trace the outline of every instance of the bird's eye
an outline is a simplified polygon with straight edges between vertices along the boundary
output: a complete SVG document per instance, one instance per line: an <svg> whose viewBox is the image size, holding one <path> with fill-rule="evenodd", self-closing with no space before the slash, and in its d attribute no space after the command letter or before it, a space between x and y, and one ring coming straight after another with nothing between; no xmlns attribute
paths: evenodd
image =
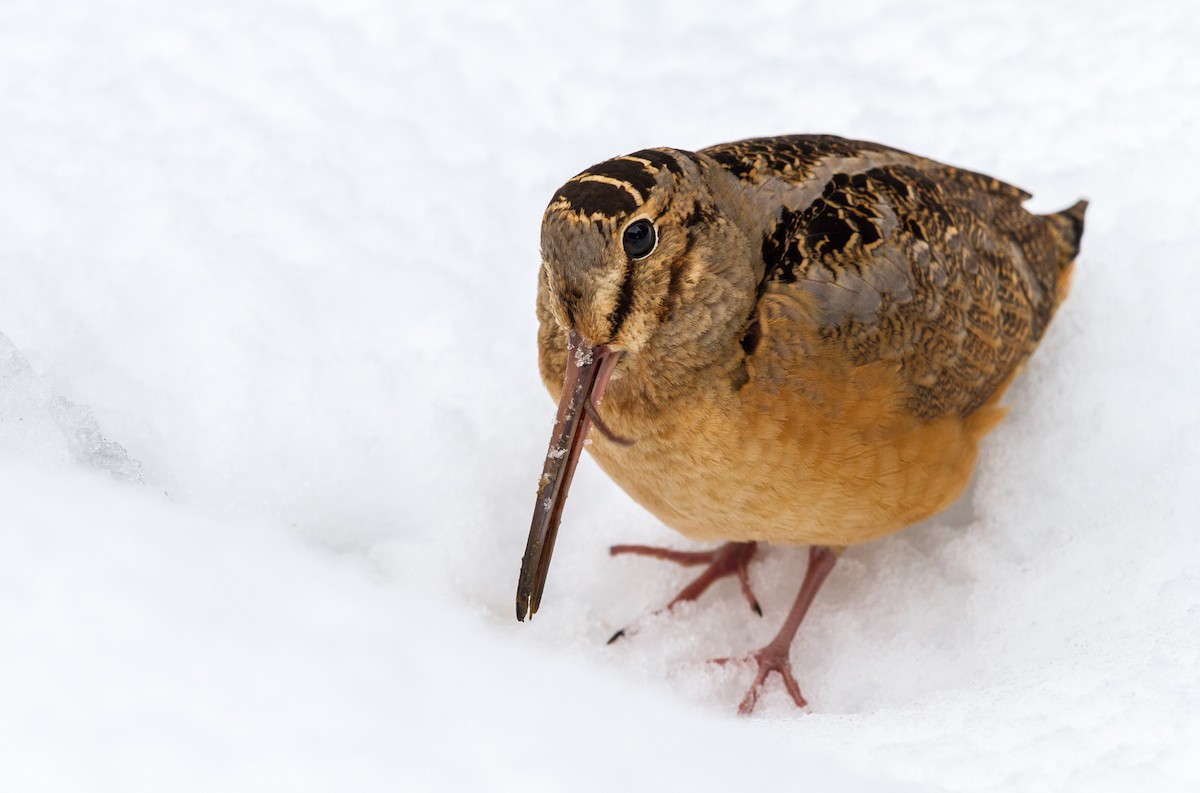
<svg viewBox="0 0 1200 793"><path fill-rule="evenodd" d="M646 257L655 249L657 242L657 234L654 226L649 220L641 219L632 223L624 230L622 240L625 253L632 259L640 259Z"/></svg>

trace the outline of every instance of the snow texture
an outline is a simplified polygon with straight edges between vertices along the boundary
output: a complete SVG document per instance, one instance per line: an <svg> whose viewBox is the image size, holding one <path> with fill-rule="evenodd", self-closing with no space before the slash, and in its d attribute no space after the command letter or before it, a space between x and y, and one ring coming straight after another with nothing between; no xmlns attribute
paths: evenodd
<svg viewBox="0 0 1200 793"><path fill-rule="evenodd" d="M830 3L481 3L403 4L358 0L168 2L15 0L0 4L0 649L0 791L748 790L1168 791L1200 788L1200 337L1197 314L1200 191L1200 17L1190 2ZM750 569L766 617L751 616L735 582L722 582L698 604L649 618L691 574L647 559L607 558L613 542L688 545L635 506L585 458L576 477L540 614L528 625L512 619L516 576L554 413L536 373L533 305L540 214L556 187L590 163L650 145L695 148L744 136L821 131L881 141L1006 179L1035 193L1039 212L1092 200L1072 294L1008 399L1013 414L986 442L971 492L945 515L845 555L812 609L792 654L810 710L797 711L774 680L750 720L733 714L754 670L705 662L760 647L775 631L803 575L803 549L771 548ZM606 638L628 624L636 634L609 647Z"/></svg>

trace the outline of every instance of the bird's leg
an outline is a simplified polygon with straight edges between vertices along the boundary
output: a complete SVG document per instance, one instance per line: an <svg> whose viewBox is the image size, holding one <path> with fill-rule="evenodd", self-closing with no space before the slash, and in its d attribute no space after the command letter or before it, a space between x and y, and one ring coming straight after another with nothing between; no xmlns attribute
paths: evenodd
<svg viewBox="0 0 1200 793"><path fill-rule="evenodd" d="M676 595L662 610L669 610L680 603L695 600L719 579L732 575L737 575L741 584L743 593L752 609L761 617L762 610L750 586L748 575L748 565L757 550L757 542L728 542L717 548L709 551L692 552L640 545L618 545L610 547L610 555L633 554L671 561L684 566L708 565L707 569Z"/></svg>
<svg viewBox="0 0 1200 793"><path fill-rule="evenodd" d="M757 542L729 542L711 551L692 552L640 545L618 545L610 547L610 555L634 554L670 561L685 566L707 565L707 569L683 589L664 607L653 613L669 610L681 602L694 601L716 581L727 576L736 575L740 581L743 593L755 613L762 617L762 610L750 586L747 566L757 550ZM610 644L626 634L626 629L621 629L608 640Z"/></svg>
<svg viewBox="0 0 1200 793"><path fill-rule="evenodd" d="M776 636L764 647L748 656L756 662L758 669L755 679L739 706L739 714L746 715L752 712L766 678L773 672L780 675L788 692L799 708L807 704L792 673L789 657L792 642L815 596L836 562L837 552L825 546L811 546L809 553L809 561L804 580L794 603ZM717 663L726 663L732 659L718 659Z"/></svg>

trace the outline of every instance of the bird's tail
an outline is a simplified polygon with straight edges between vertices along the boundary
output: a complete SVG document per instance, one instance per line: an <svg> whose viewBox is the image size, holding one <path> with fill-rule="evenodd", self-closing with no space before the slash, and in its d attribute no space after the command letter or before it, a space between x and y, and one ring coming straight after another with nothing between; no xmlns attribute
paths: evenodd
<svg viewBox="0 0 1200 793"><path fill-rule="evenodd" d="M1084 229L1085 214L1088 207L1088 201L1084 199L1077 202L1070 207L1059 212L1046 216L1050 224L1057 247L1057 261L1058 275L1055 299L1056 308L1066 296L1074 261L1078 254Z"/></svg>
<svg viewBox="0 0 1200 793"><path fill-rule="evenodd" d="M1059 250L1059 270L1066 269L1079 253L1081 239L1084 229L1085 213L1090 203L1086 200L1080 200L1070 207L1057 213L1046 216L1052 225Z"/></svg>

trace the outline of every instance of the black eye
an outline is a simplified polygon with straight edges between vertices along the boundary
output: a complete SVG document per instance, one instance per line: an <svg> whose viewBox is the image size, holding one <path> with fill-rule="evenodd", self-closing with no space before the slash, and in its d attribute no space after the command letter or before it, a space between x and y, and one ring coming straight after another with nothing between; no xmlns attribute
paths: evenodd
<svg viewBox="0 0 1200 793"><path fill-rule="evenodd" d="M624 230L622 240L625 253L632 259L640 259L649 255L657 245L657 236L655 228L649 220L641 219L632 223Z"/></svg>

